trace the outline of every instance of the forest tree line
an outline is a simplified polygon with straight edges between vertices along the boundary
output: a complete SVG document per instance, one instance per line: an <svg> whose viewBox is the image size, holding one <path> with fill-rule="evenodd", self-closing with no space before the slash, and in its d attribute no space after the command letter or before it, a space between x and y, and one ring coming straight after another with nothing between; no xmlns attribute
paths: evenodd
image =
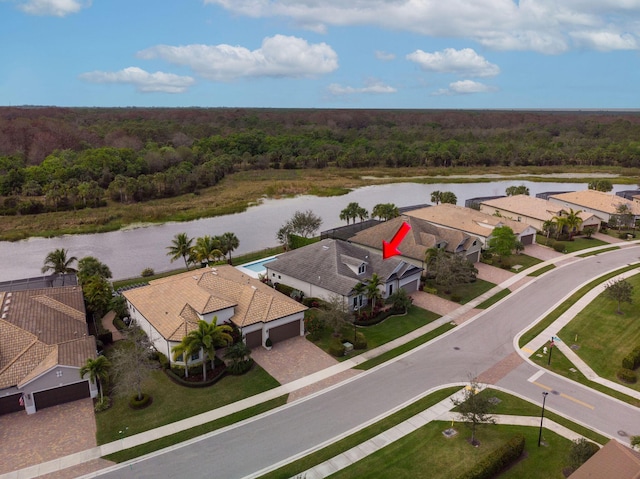
<svg viewBox="0 0 640 479"><path fill-rule="evenodd" d="M574 165L640 167L640 114L630 112L459 111L415 110L311 110L160 108L7 108L0 108L0 194L3 198L0 214L33 213L63 209L102 206L106 198L125 203L175 196L214 185L227 174L244 170L265 169L400 167L567 166Z"/></svg>

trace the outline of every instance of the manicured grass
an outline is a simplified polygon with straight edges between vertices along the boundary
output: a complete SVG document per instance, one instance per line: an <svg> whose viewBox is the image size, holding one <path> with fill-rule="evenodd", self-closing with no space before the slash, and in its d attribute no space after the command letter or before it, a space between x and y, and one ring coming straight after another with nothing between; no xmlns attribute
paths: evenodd
<svg viewBox="0 0 640 479"><path fill-rule="evenodd" d="M425 343L436 337L440 336L451 329L455 328L455 325L451 323L447 323L420 337L408 342L403 345L386 352L355 367L355 369L367 370L392 359Z"/></svg>
<svg viewBox="0 0 640 479"><path fill-rule="evenodd" d="M584 253L577 256L583 258L584 258L595 255L619 249L621 249L617 246L611 246L613 247L605 248L601 249L597 251L593 251L588 253Z"/></svg>
<svg viewBox="0 0 640 479"><path fill-rule="evenodd" d="M278 382L256 364L253 369L243 376L234 376L228 375L210 387L202 388L187 388L174 383L160 370L153 370L150 378L143 390L154 398L152 405L142 410L133 410L128 407L128 398L114 398L112 408L96 414L98 444L103 444L119 439L122 435L118 432L126 430L128 435L130 435L158 427L205 412L279 386Z"/></svg>
<svg viewBox="0 0 640 479"><path fill-rule="evenodd" d="M367 350L355 350L347 356L336 359L343 360L368 350L373 349L383 344L402 336L431 322L441 317L434 313L412 305L406 315L392 316L380 323L372 326L362 327L358 327L357 330L363 333L367 339ZM327 353L329 349L329 344L332 338L332 333L329 329L325 329L318 340L313 342ZM354 329L352 325L346 325L342 331L342 336L347 340L353 339Z"/></svg>
<svg viewBox="0 0 640 479"><path fill-rule="evenodd" d="M525 435L525 449L524 458L499 477L541 479L551 477L562 477L562 470L566 463L566 459L572 442L548 430L542 432L547 447L537 447L538 428L530 427L499 425L491 425L481 426L476 434L481 446L475 448L469 442L470 433L464 425L458 424L454 426L458 431L458 435L448 439L441 433L452 424L438 421L430 423L332 476L336 479L357 477L402 479L403 478L428 477L432 479L448 479L458 477L473 466L476 462L507 441L514 435L519 433Z"/></svg>
<svg viewBox="0 0 640 479"><path fill-rule="evenodd" d="M577 369L561 351L555 348L552 353L551 364L547 365L548 359L548 355L543 355L542 347L529 358L540 366L568 378L580 383L590 388L598 391L632 405L636 407L640 407L640 401L630 396L624 394L595 382L588 380L578 369L576 372L570 371L570 368Z"/></svg>
<svg viewBox="0 0 640 479"><path fill-rule="evenodd" d="M481 309L486 309L499 301L510 294L512 292L508 289L503 289L483 302L476 306L476 308Z"/></svg>
<svg viewBox="0 0 640 479"><path fill-rule="evenodd" d="M286 404L287 400L287 395L265 402L253 407L238 412L208 423L202 424L196 427L131 448L104 457L105 459L116 462L123 462L179 443L241 421Z"/></svg>
<svg viewBox="0 0 640 479"><path fill-rule="evenodd" d="M533 271L526 276L536 277L540 276L545 273L555 268L555 264L549 264L535 271Z"/></svg>
<svg viewBox="0 0 640 479"><path fill-rule="evenodd" d="M517 254L510 257L510 261L513 266L518 265L523 266L516 270L512 266L511 271L517 273L527 269L534 265L541 263L543 260L524 254Z"/></svg>
<svg viewBox="0 0 640 479"><path fill-rule="evenodd" d="M636 275L626 280L633 286L632 297L632 304L624 303L620 306L623 314L617 314L618 303L602 293L597 297L566 326L559 333L559 337L569 345L575 344L579 348L576 352L599 376L617 382L640 392L640 383L631 384L623 383L617 379L616 372L621 366L622 359L633 349L640 345L640 323L637 312L640 301L640 275Z"/></svg>
<svg viewBox="0 0 640 479"><path fill-rule="evenodd" d="M603 246L609 244L609 243L594 238L578 237L574 237L573 241L564 241L566 252L570 253L582 250L599 246Z"/></svg>
<svg viewBox="0 0 640 479"><path fill-rule="evenodd" d="M458 303L462 305L481 295L495 287L495 284L479 279L472 283L466 283L457 285L451 288L451 294L446 294L444 288L440 285L435 284L433 281L427 281L426 285L437 290L437 295L450 301L452 297L458 296L460 299Z"/></svg>
<svg viewBox="0 0 640 479"><path fill-rule="evenodd" d="M412 404L372 425L322 449L260 477L262 479L287 479L329 459L366 441L436 404L459 390L458 386L440 390L420 399Z"/></svg>
<svg viewBox="0 0 640 479"><path fill-rule="evenodd" d="M633 264L607 274L588 283L577 291L561 304L561 305L521 336L519 340L519 348L525 345L537 336L565 312L580 298L594 287L599 284L607 280L624 272L637 268L637 264Z"/></svg>

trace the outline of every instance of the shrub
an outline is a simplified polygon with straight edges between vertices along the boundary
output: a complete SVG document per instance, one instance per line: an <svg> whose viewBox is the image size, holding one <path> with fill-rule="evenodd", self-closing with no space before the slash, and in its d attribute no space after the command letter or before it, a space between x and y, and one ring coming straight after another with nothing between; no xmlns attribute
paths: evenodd
<svg viewBox="0 0 640 479"><path fill-rule="evenodd" d="M511 464L522 455L525 445L525 438L522 434L517 434L495 450L480 460L470 469L458 477L460 479L491 479Z"/></svg>
<svg viewBox="0 0 640 479"><path fill-rule="evenodd" d="M328 350L331 355L335 357L340 357L344 356L345 352L345 348L340 338L332 337L329 344Z"/></svg>
<svg viewBox="0 0 640 479"><path fill-rule="evenodd" d="M253 359L250 358L245 360L233 362L227 366L227 370L230 374L238 376L244 374L249 371L252 367L254 363Z"/></svg>
<svg viewBox="0 0 640 479"><path fill-rule="evenodd" d="M291 297L291 295L294 290L292 287L281 283L275 283L275 289L280 292L286 295Z"/></svg>
<svg viewBox="0 0 640 479"><path fill-rule="evenodd" d="M131 398L129 402L129 407L133 409L142 409L149 406L152 402L152 398L148 394L144 393L140 400L136 395Z"/></svg>
<svg viewBox="0 0 640 479"><path fill-rule="evenodd" d="M577 469L599 450L598 445L583 438L574 441L569 453L568 460L568 466L572 472Z"/></svg>
<svg viewBox="0 0 640 479"><path fill-rule="evenodd" d="M620 368L617 372L616 375L618 379L626 383L632 384L637 382L637 376L634 370L624 368Z"/></svg>
<svg viewBox="0 0 640 479"><path fill-rule="evenodd" d="M429 287L425 285L423 288L423 291L427 293L437 295L438 293L438 292L437 288L435 288Z"/></svg>
<svg viewBox="0 0 640 479"><path fill-rule="evenodd" d="M110 408L111 404L111 399L107 396L103 396L105 397L99 398L97 399L94 405L94 410L96 413L104 411Z"/></svg>
<svg viewBox="0 0 640 479"><path fill-rule="evenodd" d="M153 268L152 268L149 267L142 270L141 275L143 277L147 277L152 276L156 273L155 272Z"/></svg>
<svg viewBox="0 0 640 479"><path fill-rule="evenodd" d="M564 253L566 248L564 242L558 241L553 244L553 249L558 252Z"/></svg>
<svg viewBox="0 0 640 479"><path fill-rule="evenodd" d="M309 335L319 336L326 327L326 321L316 312L312 312L312 314L308 314L304 321L305 323L305 329L311 334Z"/></svg>
<svg viewBox="0 0 640 479"><path fill-rule="evenodd" d="M295 289L294 288L290 294L290 297L295 300L301 303L304 297L304 293L302 291Z"/></svg>
<svg viewBox="0 0 640 479"><path fill-rule="evenodd" d="M116 317L113 321L113 325L120 331L127 329L127 327L123 320L119 318Z"/></svg>
<svg viewBox="0 0 640 479"><path fill-rule="evenodd" d="M627 369L634 370L640 366L640 347L636 347L636 348L624 357L622 361L622 367Z"/></svg>
<svg viewBox="0 0 640 479"><path fill-rule="evenodd" d="M355 336L355 340L353 345L355 350L362 350L367 348L367 340L365 336L362 332L357 332Z"/></svg>
<svg viewBox="0 0 640 479"><path fill-rule="evenodd" d="M166 370L170 368L170 362L166 355L162 353L158 352L156 352L157 356L157 359L162 369Z"/></svg>
<svg viewBox="0 0 640 479"><path fill-rule="evenodd" d="M308 307L315 308L316 308L320 307L323 302L321 299L314 297L304 297L302 300L302 304Z"/></svg>
<svg viewBox="0 0 640 479"><path fill-rule="evenodd" d="M451 301L455 302L459 302L463 299L462 298L459 294L452 294L450 297Z"/></svg>

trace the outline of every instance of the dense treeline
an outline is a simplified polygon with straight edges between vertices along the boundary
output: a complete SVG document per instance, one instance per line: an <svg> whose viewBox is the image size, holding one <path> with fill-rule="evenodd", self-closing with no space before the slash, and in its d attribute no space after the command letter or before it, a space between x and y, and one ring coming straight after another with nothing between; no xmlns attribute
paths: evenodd
<svg viewBox="0 0 640 479"><path fill-rule="evenodd" d="M281 169L339 167L472 167L509 165L524 166L583 165L640 166L640 114L623 112L464 111L386 110L307 110L163 108L157 109L124 108L120 109L0 108L0 195L5 197L0 205L4 214L27 213L70 208L95 207L104 204L106 197L122 202L134 202L177 195L214 185L229 172L252 169Z"/></svg>

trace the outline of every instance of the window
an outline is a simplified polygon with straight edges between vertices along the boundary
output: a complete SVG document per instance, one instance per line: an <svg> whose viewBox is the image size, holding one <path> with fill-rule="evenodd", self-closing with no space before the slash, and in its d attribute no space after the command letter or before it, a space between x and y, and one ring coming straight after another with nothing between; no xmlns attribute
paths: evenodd
<svg viewBox="0 0 640 479"><path fill-rule="evenodd" d="M521 222L521 218L519 215L517 218L518 223L519 222Z"/></svg>
<svg viewBox="0 0 640 479"><path fill-rule="evenodd" d="M389 285L389 295L393 294L393 285Z"/></svg>
<svg viewBox="0 0 640 479"><path fill-rule="evenodd" d="M363 274L366 270L366 264L364 263L360 265L358 270L358 274Z"/></svg>
<svg viewBox="0 0 640 479"><path fill-rule="evenodd" d="M176 362L184 362L184 359L182 354L180 355L176 358Z"/></svg>
<svg viewBox="0 0 640 479"><path fill-rule="evenodd" d="M353 307L354 309L358 307L358 296L355 296L353 299Z"/></svg>
<svg viewBox="0 0 640 479"><path fill-rule="evenodd" d="M190 359L193 361L194 361L198 360L200 356L200 352L199 351L197 352L192 354Z"/></svg>
<svg viewBox="0 0 640 479"><path fill-rule="evenodd" d="M63 371L59 370L57 371L56 372L56 377L58 377L59 378L63 376Z"/></svg>

